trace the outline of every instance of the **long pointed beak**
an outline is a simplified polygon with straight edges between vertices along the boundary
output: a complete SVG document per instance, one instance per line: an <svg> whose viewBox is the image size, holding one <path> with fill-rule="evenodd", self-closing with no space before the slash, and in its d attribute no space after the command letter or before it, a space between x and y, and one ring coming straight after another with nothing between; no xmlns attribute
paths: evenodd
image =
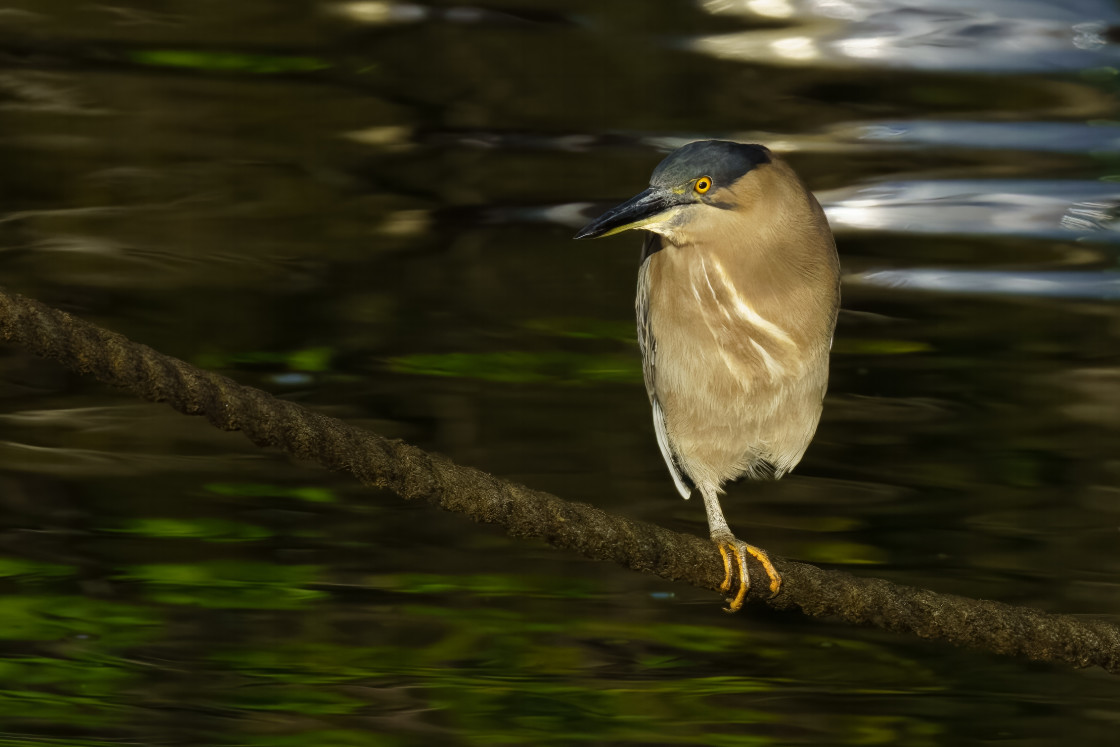
<svg viewBox="0 0 1120 747"><path fill-rule="evenodd" d="M611 209L579 231L574 238L579 239L605 237L654 222L668 210L683 203L682 197L667 189L651 187L625 202Z"/></svg>

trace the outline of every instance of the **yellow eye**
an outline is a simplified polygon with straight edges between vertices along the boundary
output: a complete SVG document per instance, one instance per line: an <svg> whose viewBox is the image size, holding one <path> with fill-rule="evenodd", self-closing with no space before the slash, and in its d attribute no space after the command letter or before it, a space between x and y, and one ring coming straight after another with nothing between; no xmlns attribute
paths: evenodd
<svg viewBox="0 0 1120 747"><path fill-rule="evenodd" d="M694 188L697 193L703 194L709 191L712 185L712 181L710 177L704 176L697 180Z"/></svg>

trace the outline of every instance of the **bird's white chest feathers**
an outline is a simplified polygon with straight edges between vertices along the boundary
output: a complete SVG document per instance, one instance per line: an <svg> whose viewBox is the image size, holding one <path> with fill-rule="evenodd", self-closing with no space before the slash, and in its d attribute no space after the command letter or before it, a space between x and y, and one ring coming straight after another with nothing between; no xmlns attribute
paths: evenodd
<svg viewBox="0 0 1120 747"><path fill-rule="evenodd" d="M816 430L827 374L827 347L822 355L817 342L807 337L797 323L797 315L773 304L773 294L761 293L762 299L752 296L749 278L743 278L742 267L728 266L727 260L691 247L683 249L670 245L650 257L643 266L638 290L647 292L648 341L644 346L648 387L659 402L672 445L686 470L697 479L719 484L768 461L779 475L796 465Z"/></svg>
<svg viewBox="0 0 1120 747"><path fill-rule="evenodd" d="M659 374L667 378L661 383L673 391L701 388L707 395L738 394L734 399L740 401L744 392L764 397L767 390L777 389L802 376L805 362L799 354L796 329L781 315L752 299L745 283L735 283L734 268L728 268L723 260L709 254L670 247L651 257L649 271L649 319L659 353Z"/></svg>

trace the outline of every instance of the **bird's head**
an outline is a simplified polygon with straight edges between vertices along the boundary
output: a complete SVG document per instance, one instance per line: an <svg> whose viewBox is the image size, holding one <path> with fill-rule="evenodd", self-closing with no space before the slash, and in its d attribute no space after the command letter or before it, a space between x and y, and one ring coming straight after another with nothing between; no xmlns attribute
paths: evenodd
<svg viewBox="0 0 1120 747"><path fill-rule="evenodd" d="M718 140L705 140L688 144L671 153L653 170L649 188L625 202L611 209L582 229L574 238L579 239L608 236L632 229L645 229L671 238L687 231L687 225L708 210L735 210L738 206L737 196L731 188L759 166L771 162L771 153L765 146Z"/></svg>

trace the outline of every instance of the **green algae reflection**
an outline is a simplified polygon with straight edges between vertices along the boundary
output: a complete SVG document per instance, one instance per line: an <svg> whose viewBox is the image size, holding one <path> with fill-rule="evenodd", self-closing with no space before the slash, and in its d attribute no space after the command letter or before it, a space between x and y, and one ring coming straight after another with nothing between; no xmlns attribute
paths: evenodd
<svg viewBox="0 0 1120 747"><path fill-rule="evenodd" d="M72 566L46 563L13 557L0 557L0 578L28 581L65 578L77 575L77 569Z"/></svg>
<svg viewBox="0 0 1120 747"><path fill-rule="evenodd" d="M255 483L209 483L204 486L205 491L218 495L227 496L265 498L288 498L315 503L331 503L337 501L333 491L327 488L315 487L288 487L275 485Z"/></svg>
<svg viewBox="0 0 1120 747"><path fill-rule="evenodd" d="M5 595L0 604L0 640L53 641L81 637L98 640L103 647L126 644L131 645L144 642L158 633L160 619L155 612L140 606L106 601L73 595Z"/></svg>
<svg viewBox="0 0 1120 747"><path fill-rule="evenodd" d="M259 74L269 74L318 71L330 68L330 64L323 60L307 56L286 56L231 52L167 49L163 50L136 50L127 55L133 62L148 66L178 68L219 72L237 72Z"/></svg>
<svg viewBox="0 0 1120 747"><path fill-rule="evenodd" d="M373 575L365 580L368 587L410 594L468 594L479 598L539 596L553 598L588 599L601 592L589 580L549 577L532 577L508 574L475 574L459 575L411 573Z"/></svg>
<svg viewBox="0 0 1120 747"><path fill-rule="evenodd" d="M76 712L81 712L81 723L88 725L113 723L118 715L104 705L120 693L136 685L137 675L122 666L115 666L86 657L72 658L55 658L43 656L24 656L0 659L0 713L18 714L19 718L72 723Z"/></svg>
<svg viewBox="0 0 1120 747"><path fill-rule="evenodd" d="M235 691L270 695L290 715L360 714L391 692L395 709L418 715L420 721L384 722L377 736L392 739L395 725L404 744L419 744L414 729L421 726L429 736L455 734L455 744L667 744L762 745L798 743L937 745L938 725L919 718L820 710L807 720L808 699L788 683L825 682L862 695L937 693L937 676L888 647L857 640L725 626L546 614L526 614L492 605L473 606L460 600L433 605L398 603L372 610L364 625L343 640L295 640L288 634L252 640L251 646L218 644L207 659L214 668L237 673L244 684ZM336 729L355 724L336 719L328 729L269 736L268 744L381 744L361 740L361 732ZM860 667L862 688L852 689L851 671ZM251 711L259 704L237 697L236 708ZM291 718L286 723L305 730L315 722ZM490 586L469 578L452 586Z"/></svg>
<svg viewBox="0 0 1120 747"><path fill-rule="evenodd" d="M532 352L506 351L508 352L423 354L400 356L388 359L387 364L391 370L404 374L464 378L500 383L548 383L571 384L594 383L638 383L642 381L641 364L636 355L594 354L554 351L536 353Z"/></svg>
<svg viewBox="0 0 1120 747"><path fill-rule="evenodd" d="M526 329L542 334L575 339L604 339L637 344L636 325L633 320L622 321L575 317L551 317L527 320L523 325Z"/></svg>
<svg viewBox="0 0 1120 747"><path fill-rule="evenodd" d="M244 542L265 539L274 535L264 527L214 518L186 519L174 518L137 518L123 522L120 526L107 528L105 531L159 538L176 539L193 539L216 542Z"/></svg>
<svg viewBox="0 0 1120 747"><path fill-rule="evenodd" d="M229 353L218 353L214 352L200 354L194 358L195 365L207 369L217 369L250 366L280 366L292 371L311 373L319 373L329 371L335 354L334 349L327 347L314 347L283 352L268 351Z"/></svg>
<svg viewBox="0 0 1120 747"><path fill-rule="evenodd" d="M131 566L118 575L119 579L142 584L150 600L166 604L231 609L293 609L324 598L326 593L306 587L318 581L321 571L317 566L283 565L255 562L217 561L191 564L152 564Z"/></svg>

